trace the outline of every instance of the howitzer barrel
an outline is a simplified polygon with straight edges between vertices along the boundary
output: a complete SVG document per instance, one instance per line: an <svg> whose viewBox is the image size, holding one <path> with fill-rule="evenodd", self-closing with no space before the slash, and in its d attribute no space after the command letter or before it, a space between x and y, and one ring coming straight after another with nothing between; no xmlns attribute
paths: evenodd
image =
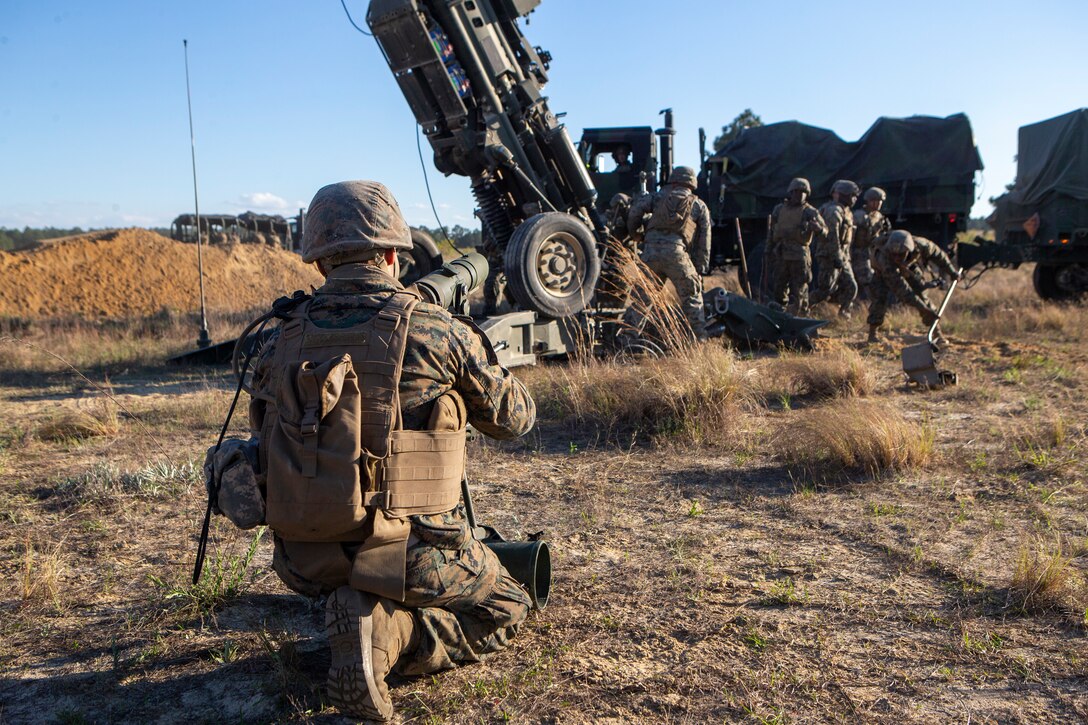
<svg viewBox="0 0 1088 725"><path fill-rule="evenodd" d="M415 282L413 288L420 293L425 301L458 312L467 313L469 295L483 284L489 273L489 263L483 255L476 253L470 253L449 262L438 269Z"/></svg>

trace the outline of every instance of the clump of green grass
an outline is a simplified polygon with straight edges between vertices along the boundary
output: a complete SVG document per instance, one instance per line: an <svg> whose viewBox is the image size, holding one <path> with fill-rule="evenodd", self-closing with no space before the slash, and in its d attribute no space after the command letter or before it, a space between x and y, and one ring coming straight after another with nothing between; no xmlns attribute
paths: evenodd
<svg viewBox="0 0 1088 725"><path fill-rule="evenodd" d="M669 440L702 444L723 444L735 442L739 434L737 420L748 395L733 353L718 344L708 343L678 351L668 357L635 361L610 361L589 359L566 366L552 366L532 371L527 380L543 416L569 423L581 430L588 428L608 439L625 444L638 439L662 442Z"/></svg>
<svg viewBox="0 0 1088 725"><path fill-rule="evenodd" d="M262 526L257 528L241 552L237 551L237 539L223 549L217 548L205 563L200 579L195 585L188 581L181 583L169 583L161 577L151 575L150 580L161 592L164 600L176 606L183 611L204 615L212 613L247 592L258 573L251 567L267 527Z"/></svg>
<svg viewBox="0 0 1088 725"><path fill-rule="evenodd" d="M1008 592L1008 607L1022 613L1037 613L1059 609L1071 604L1079 596L1083 600L1084 582L1079 581L1072 567L1072 557L1065 554L1060 540L1050 540L1037 537L1022 542L1015 561ZM1078 606L1084 606L1082 600Z"/></svg>
<svg viewBox="0 0 1088 725"><path fill-rule="evenodd" d="M135 471L125 471L110 463L97 463L84 473L61 480L54 485L50 493L66 503L106 503L122 497L153 498L176 495L185 492L193 485L203 479L203 472L192 461L179 464L163 461L150 464Z"/></svg>
<svg viewBox="0 0 1088 725"><path fill-rule="evenodd" d="M777 437L779 451L786 464L796 473L820 480L846 473L877 475L885 472L913 470L924 465L931 459L934 449L933 431L926 426L906 419L890 405L854 399L847 399L792 413L794 417L781 429Z"/></svg>
<svg viewBox="0 0 1088 725"><path fill-rule="evenodd" d="M774 582L767 594L762 598L761 603L769 605L791 606L804 604L808 598L807 588L797 586L792 577L787 578Z"/></svg>

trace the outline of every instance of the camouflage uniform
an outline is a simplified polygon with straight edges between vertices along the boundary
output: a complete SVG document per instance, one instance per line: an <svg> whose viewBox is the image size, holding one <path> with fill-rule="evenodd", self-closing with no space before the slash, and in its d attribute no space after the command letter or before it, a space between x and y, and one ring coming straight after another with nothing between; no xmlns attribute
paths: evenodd
<svg viewBox="0 0 1088 725"><path fill-rule="evenodd" d="M791 314L799 315L808 314L808 285L812 278L810 248L813 237L826 231L826 225L815 208L803 201L799 205L786 201L776 206L772 212L768 234L767 253L773 264L773 278L772 299L789 310Z"/></svg>
<svg viewBox="0 0 1088 725"><path fill-rule="evenodd" d="M464 662L473 662L504 648L528 613L531 603L525 590L507 574L491 550L472 537L462 506L445 513L410 517L414 544L408 550L405 606L413 608L423 631L417 648L397 661L396 671L406 674L433 672ZM399 389L404 429L425 429L435 401L446 391L456 390L464 400L471 424L484 434L505 440L527 433L535 421L535 405L525 388L510 372L499 366L476 332L438 306L420 302L410 320L408 341ZM400 284L385 272L368 264L352 263L334 267L310 306L310 318L321 328L348 328L368 321ZM356 545L289 542L276 536L273 566L289 588L314 597L346 584ZM254 378L258 391L272 387L270 366L276 342L275 335L261 351ZM251 426L259 431L266 404L255 397L250 408Z"/></svg>
<svg viewBox="0 0 1088 725"><path fill-rule="evenodd" d="M606 224L611 236L622 242L629 240L628 223L628 218L631 206L631 199L629 195L622 193L616 193L611 200L606 215Z"/></svg>
<svg viewBox="0 0 1088 725"><path fill-rule="evenodd" d="M701 275L709 272L711 232L711 221L708 206L695 195L695 171L687 167L678 167L670 177L668 184L656 193L641 197L634 202L628 215L628 228L633 235L641 230L644 223L646 228L641 259L656 274L672 281L688 321L697 337L705 337L705 313L703 304ZM651 215L648 222L643 221L647 214Z"/></svg>
<svg viewBox="0 0 1088 725"><path fill-rule="evenodd" d="M506 296L506 290L507 280L505 272L505 261L504 256L505 248L496 244L491 235L485 228L482 237L482 245L479 251L488 259L489 271L483 286L483 293L485 304L484 314L488 316L498 314L498 307Z"/></svg>
<svg viewBox="0 0 1088 725"><path fill-rule="evenodd" d="M809 303L814 306L826 300L830 300L840 305L840 312L846 312L857 294L857 286L848 258L854 233L854 220L850 209L837 201L829 201L820 207L819 212L827 228L827 232L816 240L815 258L818 268L817 282Z"/></svg>
<svg viewBox="0 0 1088 725"><path fill-rule="evenodd" d="M887 310L889 295L894 294L898 300L918 310L923 322L930 326L937 318L937 312L924 295L926 281L923 275L923 269L932 262L947 276L955 279L959 274L949 257L935 243L920 237L913 237L914 251L899 265L889 256L886 241L873 247L871 258L874 273L868 317L871 338L875 336L875 331L883 324ZM888 239L882 236L881 241Z"/></svg>
<svg viewBox="0 0 1088 725"><path fill-rule="evenodd" d="M872 299L870 289L874 275L870 259L875 240L891 231L890 222L880 210L878 204L876 209L864 208L854 211L855 230L853 243L851 247L851 264L859 291L858 299ZM872 201L884 202L885 192L877 187L873 187L865 192L865 201L867 205Z"/></svg>

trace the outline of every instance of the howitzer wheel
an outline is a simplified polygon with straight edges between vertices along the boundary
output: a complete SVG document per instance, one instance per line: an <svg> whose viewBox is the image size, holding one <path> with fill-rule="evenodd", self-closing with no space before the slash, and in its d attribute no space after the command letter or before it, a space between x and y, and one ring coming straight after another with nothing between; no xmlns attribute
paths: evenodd
<svg viewBox="0 0 1088 725"><path fill-rule="evenodd" d="M1088 291L1088 269L1083 265L1072 263L1064 264L1042 263L1037 264L1033 273L1033 286L1041 299L1057 301L1075 299L1084 296Z"/></svg>
<svg viewBox="0 0 1088 725"><path fill-rule="evenodd" d="M398 256L400 263L400 270L399 281L406 286L411 284L442 266L443 260L437 245L432 237L423 230L411 228L412 248L407 250L398 250Z"/></svg>
<svg viewBox="0 0 1088 725"><path fill-rule="evenodd" d="M595 238L589 229L574 216L560 212L548 212L534 215L515 230L505 250L504 265L510 292L522 307L533 310L546 318L565 318L582 311L592 298L600 272L600 261L597 255Z"/></svg>

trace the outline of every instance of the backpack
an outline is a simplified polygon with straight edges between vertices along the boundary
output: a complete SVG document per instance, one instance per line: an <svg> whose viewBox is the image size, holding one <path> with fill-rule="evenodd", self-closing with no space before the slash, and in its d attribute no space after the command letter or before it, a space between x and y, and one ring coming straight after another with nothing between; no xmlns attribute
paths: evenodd
<svg viewBox="0 0 1088 725"><path fill-rule="evenodd" d="M301 304L283 322L273 355L270 384L262 396L266 403L257 452L266 487L266 522L283 540L299 542L363 542L352 562L349 583L355 588L399 601L404 600L405 552L410 529L409 516L447 512L458 504L464 472L466 431L463 422L457 430L403 431L398 389L411 315L420 297L414 292L399 291L367 322L344 329L318 328L309 317L310 300Z"/></svg>
<svg viewBox="0 0 1088 725"><path fill-rule="evenodd" d="M651 218L647 225L647 230L668 234L680 234L688 244L694 235L694 221L692 217L692 211L697 196L688 189L677 185L671 185L659 193L655 199Z"/></svg>

